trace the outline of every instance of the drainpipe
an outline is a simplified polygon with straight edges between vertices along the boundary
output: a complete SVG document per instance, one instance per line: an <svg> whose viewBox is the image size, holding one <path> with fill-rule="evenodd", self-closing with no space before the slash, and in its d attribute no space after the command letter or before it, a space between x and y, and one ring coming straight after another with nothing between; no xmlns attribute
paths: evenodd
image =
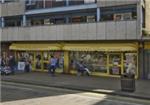
<svg viewBox="0 0 150 105"><path fill-rule="evenodd" d="M23 15L23 26L26 26L26 22L27 24L26 19L26 15Z"/></svg>
<svg viewBox="0 0 150 105"><path fill-rule="evenodd" d="M97 17L97 22L101 21L100 20L100 8L97 8L97 15L96 13Z"/></svg>
<svg viewBox="0 0 150 105"><path fill-rule="evenodd" d="M4 17L1 17L1 27L4 28L5 26L5 24Z"/></svg>

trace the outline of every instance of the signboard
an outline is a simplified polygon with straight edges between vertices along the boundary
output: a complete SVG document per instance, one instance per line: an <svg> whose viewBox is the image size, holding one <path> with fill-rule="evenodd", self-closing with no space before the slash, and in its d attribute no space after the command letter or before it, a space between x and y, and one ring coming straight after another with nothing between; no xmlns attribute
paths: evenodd
<svg viewBox="0 0 150 105"><path fill-rule="evenodd" d="M20 70L24 71L25 67L25 62L18 62L18 70Z"/></svg>

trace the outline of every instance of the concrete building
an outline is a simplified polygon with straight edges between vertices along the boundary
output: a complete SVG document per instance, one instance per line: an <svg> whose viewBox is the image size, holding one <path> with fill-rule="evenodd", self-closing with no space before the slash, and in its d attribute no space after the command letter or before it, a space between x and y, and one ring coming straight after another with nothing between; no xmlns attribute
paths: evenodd
<svg viewBox="0 0 150 105"><path fill-rule="evenodd" d="M31 61L32 66L32 70L41 71L47 71L47 67L49 62L50 55L53 55L58 58L58 67L57 72L72 73L76 73L76 63L82 60L91 71L92 75L101 76L105 76L118 77L129 69L130 64L134 70L136 78L148 78L150 75L150 36L142 34L142 29L145 25L145 29L150 29L148 22L150 17L147 8L149 9L149 1L137 0L114 0L116 1L108 0L25 0L1 0L0 8L1 26L0 30L2 43L1 44L2 56L6 57L11 54L14 54L17 60L20 61L27 59Z"/></svg>

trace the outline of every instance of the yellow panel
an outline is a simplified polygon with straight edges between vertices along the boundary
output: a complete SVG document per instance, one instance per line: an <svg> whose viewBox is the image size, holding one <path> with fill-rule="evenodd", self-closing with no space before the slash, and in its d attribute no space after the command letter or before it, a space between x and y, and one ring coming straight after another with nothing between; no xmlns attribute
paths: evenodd
<svg viewBox="0 0 150 105"><path fill-rule="evenodd" d="M22 44L16 43L12 44L9 48L9 49L14 50L28 51L39 51L52 50L61 50L61 46L58 44L24 44L20 43Z"/></svg>
<svg viewBox="0 0 150 105"><path fill-rule="evenodd" d="M127 43L123 44L124 43L121 43L117 44L66 44L64 45L63 50L76 51L137 51L138 49L138 45L134 43L135 44L131 43Z"/></svg>
<svg viewBox="0 0 150 105"><path fill-rule="evenodd" d="M150 42L145 42L145 44L144 48L146 49L150 49Z"/></svg>

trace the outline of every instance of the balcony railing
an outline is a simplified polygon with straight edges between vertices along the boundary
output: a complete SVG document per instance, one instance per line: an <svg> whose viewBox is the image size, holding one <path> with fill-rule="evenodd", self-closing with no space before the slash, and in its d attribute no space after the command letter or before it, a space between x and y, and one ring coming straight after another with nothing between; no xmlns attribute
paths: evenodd
<svg viewBox="0 0 150 105"><path fill-rule="evenodd" d="M135 21L111 21L107 22L89 23L71 24L58 25L46 26L40 26L22 27L16 27L2 28L1 31L2 34L1 35L2 41L30 41L37 40L41 41L64 40L133 40L140 39L140 33L138 27L137 21L133 20Z"/></svg>

